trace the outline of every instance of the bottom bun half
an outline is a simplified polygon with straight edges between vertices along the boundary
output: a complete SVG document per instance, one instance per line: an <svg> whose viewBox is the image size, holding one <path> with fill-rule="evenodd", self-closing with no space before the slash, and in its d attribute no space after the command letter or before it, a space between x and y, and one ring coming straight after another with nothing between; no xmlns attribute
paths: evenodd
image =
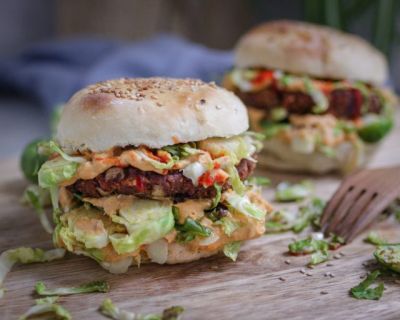
<svg viewBox="0 0 400 320"><path fill-rule="evenodd" d="M292 172L303 172L308 173L323 174L331 172L338 172L346 174L362 166L366 161L365 148L360 148L349 142L342 142L334 148L335 156L329 156L317 150L311 153L299 153L292 149L290 145L277 138L273 138L264 142L264 148L262 153L258 157L258 161L261 166L277 170Z"/></svg>

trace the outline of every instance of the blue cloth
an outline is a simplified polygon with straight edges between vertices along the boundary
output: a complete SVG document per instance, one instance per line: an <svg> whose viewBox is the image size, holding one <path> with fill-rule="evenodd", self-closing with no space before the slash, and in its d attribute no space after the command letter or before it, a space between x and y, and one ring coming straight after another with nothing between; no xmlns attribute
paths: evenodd
<svg viewBox="0 0 400 320"><path fill-rule="evenodd" d="M130 44L116 41L95 39L75 39L38 44L10 60L0 62L0 91L7 92L13 92L36 99L38 103L49 110L58 104L66 101L76 91L89 84L103 80L122 77L145 77L154 76L187 77L199 78L206 81L218 81L220 76L232 65L232 53L227 51L212 50L171 35L162 34L150 39Z"/></svg>

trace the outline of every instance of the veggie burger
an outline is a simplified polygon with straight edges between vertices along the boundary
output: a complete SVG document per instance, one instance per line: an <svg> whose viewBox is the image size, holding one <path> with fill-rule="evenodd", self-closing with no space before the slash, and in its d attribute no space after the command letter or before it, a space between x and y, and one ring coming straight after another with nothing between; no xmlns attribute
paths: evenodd
<svg viewBox="0 0 400 320"><path fill-rule="evenodd" d="M248 107L252 129L264 132L266 138L264 148L265 153L260 158L260 163L274 168L292 171L306 171L320 173L337 170L348 173L363 163L368 150L389 132L393 123L392 108L396 102L393 94L381 87L387 76L387 62L382 54L361 38L325 27L301 22L287 21L273 21L261 25L251 30L240 39L235 49L235 67L226 76L224 80L225 87L235 92Z"/></svg>
<svg viewBox="0 0 400 320"><path fill-rule="evenodd" d="M245 181L254 170L260 145L255 134L248 132L248 119L246 108L234 94L211 83L188 79L147 78L110 80L92 85L76 93L64 107L57 130L56 141L48 144L53 153L50 159L39 170L39 186L50 189L55 221L54 242L56 246L93 258L112 273L125 272L130 265L150 262L170 264L188 262L222 252L235 260L242 241L262 236L265 230L265 219L271 208L261 197L256 188Z"/></svg>

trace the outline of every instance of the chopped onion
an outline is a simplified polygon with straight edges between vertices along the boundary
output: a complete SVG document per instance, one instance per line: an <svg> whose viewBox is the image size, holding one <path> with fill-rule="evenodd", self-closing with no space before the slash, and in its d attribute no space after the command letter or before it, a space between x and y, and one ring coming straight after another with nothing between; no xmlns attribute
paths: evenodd
<svg viewBox="0 0 400 320"><path fill-rule="evenodd" d="M131 257L127 257L127 258L120 260L116 262L100 262L101 266L105 269L114 274L126 273L127 272L129 267L132 263L133 258Z"/></svg>
<svg viewBox="0 0 400 320"><path fill-rule="evenodd" d="M160 239L148 245L147 249L147 253L151 261L159 264L163 264L167 261L168 255L168 244L166 240L164 239Z"/></svg>
<svg viewBox="0 0 400 320"><path fill-rule="evenodd" d="M323 240L324 238L324 234L321 232L316 232L312 234L312 238L315 240Z"/></svg>
<svg viewBox="0 0 400 320"><path fill-rule="evenodd" d="M207 246L212 244L219 240L219 235L214 232L211 232L211 235L199 241L199 245L202 246Z"/></svg>
<svg viewBox="0 0 400 320"><path fill-rule="evenodd" d="M199 185L198 184L198 180L201 175L203 175L206 170L206 168L199 162L195 162L187 166L182 170L182 174L186 177L190 179L195 186Z"/></svg>

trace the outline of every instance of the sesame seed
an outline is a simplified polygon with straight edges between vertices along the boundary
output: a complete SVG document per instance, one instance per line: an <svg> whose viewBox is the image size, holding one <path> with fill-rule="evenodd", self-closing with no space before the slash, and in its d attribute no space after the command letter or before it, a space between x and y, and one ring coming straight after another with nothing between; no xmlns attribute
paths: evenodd
<svg viewBox="0 0 400 320"><path fill-rule="evenodd" d="M303 274L307 273L306 272L305 269L301 269L299 272Z"/></svg>
<svg viewBox="0 0 400 320"><path fill-rule="evenodd" d="M283 282L287 280L283 277L282 277L277 278L281 281L283 281Z"/></svg>
<svg viewBox="0 0 400 320"><path fill-rule="evenodd" d="M326 291L321 291L320 293L321 295L325 295L329 293Z"/></svg>
<svg viewBox="0 0 400 320"><path fill-rule="evenodd" d="M327 263L326 266L330 267L335 265L331 263Z"/></svg>
<svg viewBox="0 0 400 320"><path fill-rule="evenodd" d="M334 257L334 259L340 259L341 257L341 255L339 254L335 254Z"/></svg>
<svg viewBox="0 0 400 320"><path fill-rule="evenodd" d="M291 264L290 259L289 261L288 259L284 261L285 264L290 265Z"/></svg>
<svg viewBox="0 0 400 320"><path fill-rule="evenodd" d="M346 254L342 252L338 253L342 256L345 256Z"/></svg>
<svg viewBox="0 0 400 320"><path fill-rule="evenodd" d="M165 93L167 91L189 91L193 92L198 90L201 87L214 87L216 84L208 84L200 80L192 79L181 79L159 78L122 78L118 79L99 82L88 87L87 90L89 94L97 94L102 93L107 94L111 94L118 98L128 99L137 101L141 101L146 97L143 92L148 92L154 95L150 95L150 99L156 99L157 95Z"/></svg>
<svg viewBox="0 0 400 320"><path fill-rule="evenodd" d="M204 105L206 102L206 100L205 99L201 99L200 102L200 104Z"/></svg>
<svg viewBox="0 0 400 320"><path fill-rule="evenodd" d="M306 274L305 272L306 276L312 276L312 274L308 272Z"/></svg>

